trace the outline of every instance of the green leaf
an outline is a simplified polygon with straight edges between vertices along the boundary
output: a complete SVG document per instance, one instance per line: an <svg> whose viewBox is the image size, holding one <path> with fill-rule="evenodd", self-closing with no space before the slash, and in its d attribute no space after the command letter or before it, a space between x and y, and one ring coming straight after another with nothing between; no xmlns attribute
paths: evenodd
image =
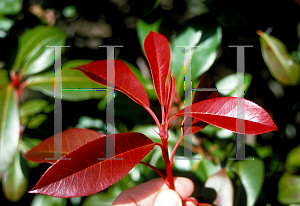
<svg viewBox="0 0 300 206"><path fill-rule="evenodd" d="M279 179L278 186L278 201L281 203L286 205L294 203L299 203L300 201L300 189L299 191L300 185L300 176L286 173Z"/></svg>
<svg viewBox="0 0 300 206"><path fill-rule="evenodd" d="M71 5L64 7L62 11L62 13L64 16L65 17L70 18L75 17L75 16L77 12L76 6L72 5Z"/></svg>
<svg viewBox="0 0 300 206"><path fill-rule="evenodd" d="M286 158L286 166L289 167L300 167L300 145L298 145L298 146L292 149L288 154Z"/></svg>
<svg viewBox="0 0 300 206"><path fill-rule="evenodd" d="M245 75L240 73L232 73L234 74L230 74L222 78L216 83L216 87L219 89L229 89L227 90L218 90L222 95L236 97L242 97L243 94L237 94L236 88L243 87L245 92L246 93L251 83L252 77L252 75L248 73L245 73ZM244 78L244 84L237 85L237 77L241 77Z"/></svg>
<svg viewBox="0 0 300 206"><path fill-rule="evenodd" d="M200 163L197 168L193 170L196 176L204 183L207 179L207 178L216 173L221 169L211 161L206 158L201 157L203 158L202 159Z"/></svg>
<svg viewBox="0 0 300 206"><path fill-rule="evenodd" d="M229 177L225 168L211 176L206 180L205 185L206 188L211 188L215 190L217 194L217 196L214 202L212 202L216 205L228 206L232 206L233 205L234 195L234 191L232 183Z"/></svg>
<svg viewBox="0 0 300 206"><path fill-rule="evenodd" d="M66 199L62 198L60 198L44 195L39 194L35 195L32 201L30 206L62 206L66 206L67 204L67 203Z"/></svg>
<svg viewBox="0 0 300 206"><path fill-rule="evenodd" d="M131 174L128 174L125 176L119 181L111 186L110 186L106 192L100 192L98 193L87 197L82 204L82 206L111 206L111 205L118 195L123 191L130 188L131 187L137 185L131 180L130 175Z"/></svg>
<svg viewBox="0 0 300 206"><path fill-rule="evenodd" d="M104 127L104 122L100 119L93 118L86 116L81 116L78 121L77 125L74 127L81 128L92 128L103 129Z"/></svg>
<svg viewBox="0 0 300 206"><path fill-rule="evenodd" d="M15 93L12 85L8 85L5 89L1 90L0 95L0 166L1 164L0 171L0 177L3 172L7 170L13 162L15 154L16 153L19 141L20 124L18 107L17 102L15 98Z"/></svg>
<svg viewBox="0 0 300 206"><path fill-rule="evenodd" d="M24 160L19 151L17 151L15 156L14 161L13 163L9 169L3 176L2 185L4 194L7 199L13 202L16 202L20 200L22 196L26 193L27 189L28 180L27 179L23 173L24 167L27 164L21 164L21 157Z"/></svg>
<svg viewBox="0 0 300 206"><path fill-rule="evenodd" d="M138 132L142 133L152 140L152 141L156 142L161 143L161 141L160 137L157 132L159 132L159 130L157 126L155 125L137 125L130 131L133 132ZM172 146L173 146L177 143L178 139L178 138L174 132L170 130L168 131L169 135L168 143Z"/></svg>
<svg viewBox="0 0 300 206"><path fill-rule="evenodd" d="M47 69L50 65L54 64L54 47L45 47L48 46L56 46L65 45L66 35L60 28L56 27L52 27L40 25L23 33L19 39L19 47L15 61L12 70L16 70L21 69L22 75L29 75L37 73Z"/></svg>
<svg viewBox="0 0 300 206"><path fill-rule="evenodd" d="M34 138L24 137L22 137L20 144L20 151L21 149L22 153L25 153L40 143L42 140Z"/></svg>
<svg viewBox="0 0 300 206"><path fill-rule="evenodd" d="M95 88L105 89L105 87L87 78L82 72L75 70L69 68L74 68L87 63L91 62L93 60L71 60L62 65L62 89L63 87L62 96L62 100L75 101L80 101L95 98L101 98L106 95L106 91L91 91ZM54 97L54 70L45 73L33 76L28 78L28 88L38 91L40 91L45 94L51 97ZM75 91L80 88L89 89L85 91Z"/></svg>
<svg viewBox="0 0 300 206"><path fill-rule="evenodd" d="M48 105L48 103L46 100L40 99L36 99L34 100L30 100L24 103L20 106L20 110L21 124L23 124L27 126L28 128L33 129L34 129L40 126L44 120L45 121L48 118L47 115L43 114L38 114L46 109Z"/></svg>
<svg viewBox="0 0 300 206"><path fill-rule="evenodd" d="M1 69L0 70L0 92L4 91L9 84L10 82L7 70Z"/></svg>
<svg viewBox="0 0 300 206"><path fill-rule="evenodd" d="M206 22L202 19L195 18L185 26L183 30L178 35L171 44L171 69L174 75L176 80L176 84L177 92L183 93L184 71L184 65L187 69L192 68L192 79L194 80L198 78L210 68L214 62L217 56L217 50L220 45L222 36L222 32L221 27L214 24L206 21ZM177 46L198 46L191 49L192 58L190 61L190 57L186 57L185 48Z"/></svg>
<svg viewBox="0 0 300 206"><path fill-rule="evenodd" d="M22 0L1 0L0 3L0 16L3 15L14 15L21 11L22 7Z"/></svg>
<svg viewBox="0 0 300 206"><path fill-rule="evenodd" d="M182 46L197 46L200 40L203 31L199 30L198 30L192 26L189 26L181 32L175 39L171 44L171 70L176 80L176 84L177 86L179 80L183 79L184 73L185 50ZM190 69L190 63L186 62L186 66ZM181 85L181 83L178 84Z"/></svg>
<svg viewBox="0 0 300 206"><path fill-rule="evenodd" d="M221 43L222 35L222 30L220 26L216 26L218 27L208 28L203 28L203 32L199 45L201 46L197 48L196 48L192 57L193 58L192 63L192 73L193 79L198 78L210 68L214 62L217 56L217 51Z"/></svg>
<svg viewBox="0 0 300 206"><path fill-rule="evenodd" d="M82 205L83 206L111 206L113 202L118 195L121 191L117 191L119 190L114 191L115 187L109 187L107 192L101 192L90 196L85 199Z"/></svg>
<svg viewBox="0 0 300 206"><path fill-rule="evenodd" d="M41 99L33 99L35 100L30 100L20 105L20 114L21 118L25 117L32 116L41 112L48 106L48 101Z"/></svg>
<svg viewBox="0 0 300 206"><path fill-rule="evenodd" d="M140 19L138 19L136 26L137 33L140 44L143 51L144 51L144 45L143 47L145 37L147 36L150 31L155 31L153 32L159 33L159 29L161 22L162 24L162 19L159 19L153 23L149 24Z"/></svg>
<svg viewBox="0 0 300 206"><path fill-rule="evenodd" d="M70 202L71 202L73 206L80 205L82 198L83 197L77 197L73 198L70 198Z"/></svg>
<svg viewBox="0 0 300 206"><path fill-rule="evenodd" d="M30 119L27 125L27 128L31 129L35 129L39 127L44 121L48 119L48 116L45 114L39 114L37 115L36 115L30 118Z"/></svg>
<svg viewBox="0 0 300 206"><path fill-rule="evenodd" d="M19 148L23 154L25 153L40 143L42 140L34 138L24 137L22 137L19 147ZM38 166L40 164L38 163L37 163L30 161L25 158L25 160L27 164L30 168L34 168Z"/></svg>
<svg viewBox="0 0 300 206"><path fill-rule="evenodd" d="M270 72L275 79L279 82L286 85L296 85L300 79L300 73L299 64L293 61L292 57L287 51L286 47L281 41L276 38L261 31L256 32L260 35L260 41L262 54L265 62Z"/></svg>
<svg viewBox="0 0 300 206"><path fill-rule="evenodd" d="M8 33L7 33L14 24L14 21L10 19L3 16L0 16L0 38L4 38Z"/></svg>
<svg viewBox="0 0 300 206"><path fill-rule="evenodd" d="M258 147L257 146L256 151L258 155L261 159L264 159L272 155L273 150L271 146L267 145L267 146Z"/></svg>
<svg viewBox="0 0 300 206"><path fill-rule="evenodd" d="M239 176L244 187L247 195L247 206L253 206L255 203L260 193L263 184L264 178L264 164L262 160L256 158L253 160L242 160L234 163L233 167L237 170L238 177Z"/></svg>

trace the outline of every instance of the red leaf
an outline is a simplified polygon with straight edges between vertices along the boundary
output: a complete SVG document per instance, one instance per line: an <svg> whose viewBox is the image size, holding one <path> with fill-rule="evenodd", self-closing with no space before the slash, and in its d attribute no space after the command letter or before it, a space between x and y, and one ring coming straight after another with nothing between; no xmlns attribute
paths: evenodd
<svg viewBox="0 0 300 206"><path fill-rule="evenodd" d="M175 78L171 70L170 75L171 75L170 80L168 92L168 96L166 106L166 117L168 117L171 109L175 94L176 84Z"/></svg>
<svg viewBox="0 0 300 206"><path fill-rule="evenodd" d="M270 131L277 130L277 128L273 121L267 112L262 108L256 104L248 100L244 99L244 117L245 129L237 128L237 99L243 100L243 98L231 97L221 97L202 101L191 105L192 109L191 112L184 113L184 109L180 110L175 116L184 116L193 117L200 120L212 125L222 128L230 130L237 133L241 133L248 134L252 135L265 133Z"/></svg>
<svg viewBox="0 0 300 206"><path fill-rule="evenodd" d="M162 34L154 33L156 32L151 31L146 37L144 41L144 45L145 53L147 57L150 67L155 89L158 97L158 99L161 105L165 105L166 99L166 83L170 68L170 61L171 57L170 48L168 41Z"/></svg>
<svg viewBox="0 0 300 206"><path fill-rule="evenodd" d="M128 96L134 101L139 104L145 107L149 108L149 99L145 90L140 82L130 69L125 63L121 61L116 59L115 62L115 89L122 92ZM77 69L84 73L87 77L94 81L103 85L107 86L107 60L99 60L101 61L96 61L78 67Z"/></svg>
<svg viewBox="0 0 300 206"><path fill-rule="evenodd" d="M186 117L182 123L182 129L181 129L184 136L189 135L196 133L205 128L208 124L208 123L202 121L194 118L192 118L191 126L189 126L184 130L184 125L187 118L191 118L190 117ZM195 91L193 98L193 103L195 103L208 99L216 98L222 96L216 91ZM197 89L202 88L215 88L215 86L212 79L209 75L208 73L204 73L198 83Z"/></svg>
<svg viewBox="0 0 300 206"><path fill-rule="evenodd" d="M57 152L63 156L67 154L73 150L83 145L88 142L101 137L105 137L106 135L97 132L92 130L86 129L76 128L72 128L62 132L62 151L54 151L54 142L56 139L56 145L60 144L59 143L57 138L54 138L54 135L48 138L32 149L23 155L29 160L35 162L42 163L46 162L53 163L54 163L58 160L45 160L45 158L53 158L54 156L54 152Z"/></svg>
<svg viewBox="0 0 300 206"><path fill-rule="evenodd" d="M144 135L140 133L130 133L125 133L115 134L115 154L113 158L108 158L100 161L98 158L106 158L106 153L112 152L110 150L106 150L106 137L100 137L76 149L63 157L66 158L71 158L71 160L59 160L48 169L30 192L31 193L38 193L45 194L50 196L66 198L76 197L90 195L98 192L108 187L118 181L123 177L139 162L152 150L156 143L155 143ZM113 135L108 135L107 138L113 138Z"/></svg>

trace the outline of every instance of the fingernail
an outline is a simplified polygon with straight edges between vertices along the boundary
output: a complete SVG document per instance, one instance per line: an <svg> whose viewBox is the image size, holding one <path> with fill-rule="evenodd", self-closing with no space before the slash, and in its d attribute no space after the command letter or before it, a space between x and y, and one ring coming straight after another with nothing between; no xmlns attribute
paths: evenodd
<svg viewBox="0 0 300 206"><path fill-rule="evenodd" d="M177 192L173 191L175 190L168 189L159 193L155 201L154 206L182 206L181 198L180 197Z"/></svg>

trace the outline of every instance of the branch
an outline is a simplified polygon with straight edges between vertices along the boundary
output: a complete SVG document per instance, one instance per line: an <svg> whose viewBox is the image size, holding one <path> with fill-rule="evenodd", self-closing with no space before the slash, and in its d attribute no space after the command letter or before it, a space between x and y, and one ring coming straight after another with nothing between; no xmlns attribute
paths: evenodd
<svg viewBox="0 0 300 206"><path fill-rule="evenodd" d="M147 166L157 172L164 180L165 182L167 178L166 177L162 172L155 167L147 163L143 162L138 162L141 164Z"/></svg>

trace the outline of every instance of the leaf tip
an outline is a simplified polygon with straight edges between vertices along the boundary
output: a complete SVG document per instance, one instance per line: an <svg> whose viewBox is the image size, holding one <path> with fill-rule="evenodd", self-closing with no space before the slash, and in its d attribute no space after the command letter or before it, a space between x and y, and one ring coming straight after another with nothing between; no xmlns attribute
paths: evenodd
<svg viewBox="0 0 300 206"><path fill-rule="evenodd" d="M256 33L260 36L262 37L265 33L260 30L257 30Z"/></svg>

